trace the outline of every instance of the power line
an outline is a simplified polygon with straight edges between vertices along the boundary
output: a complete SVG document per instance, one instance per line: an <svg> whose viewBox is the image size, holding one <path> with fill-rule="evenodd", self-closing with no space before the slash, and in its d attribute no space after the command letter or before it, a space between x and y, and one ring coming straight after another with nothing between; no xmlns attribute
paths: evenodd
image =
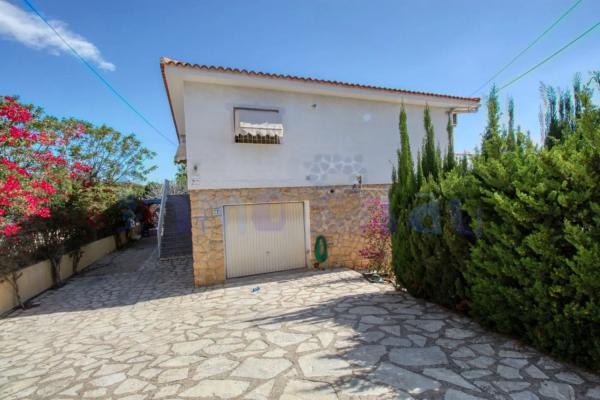
<svg viewBox="0 0 600 400"><path fill-rule="evenodd" d="M31 4L29 0L23 0L30 9L38 16L71 51L89 70L93 75L97 78L118 98L150 127L157 133L170 143L176 146L178 145L163 133L156 127L135 107L122 95L90 64L72 47L35 7Z"/></svg>
<svg viewBox="0 0 600 400"><path fill-rule="evenodd" d="M514 57L476 90L469 95L472 96L488 85L491 82L509 67L519 58L539 41L543 37L562 21L565 17L571 13L583 0L578 0L570 7L555 21L530 43L530 44Z"/></svg>
<svg viewBox="0 0 600 400"><path fill-rule="evenodd" d="M511 85L520 79L559 54L566 49L579 40L585 36L590 33L600 25L600 21L594 25L556 51L529 69L510 81L499 88L498 91L500 91Z"/></svg>

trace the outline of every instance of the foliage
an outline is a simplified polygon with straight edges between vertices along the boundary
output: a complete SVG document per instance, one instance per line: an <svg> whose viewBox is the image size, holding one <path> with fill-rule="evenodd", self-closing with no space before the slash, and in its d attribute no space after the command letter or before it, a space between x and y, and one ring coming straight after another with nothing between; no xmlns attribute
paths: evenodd
<svg viewBox="0 0 600 400"><path fill-rule="evenodd" d="M432 179L427 179L416 195L408 215L409 228L405 238L409 245L409 252L405 265L397 280L413 295L426 298L452 308L460 304L464 296L464 279L461 272L465 256L465 248L472 236L472 232L465 228L465 221L462 214L460 197L463 181L459 168L450 171L439 183Z"/></svg>
<svg viewBox="0 0 600 400"><path fill-rule="evenodd" d="M143 197L146 198L160 198L161 196L162 187L160 183L156 182L149 182L144 186Z"/></svg>
<svg viewBox="0 0 600 400"><path fill-rule="evenodd" d="M484 158L497 158L501 151L500 114L501 116L499 104L497 88L493 85L487 100L487 111L488 115L487 124L482 141L482 154Z"/></svg>
<svg viewBox="0 0 600 400"><path fill-rule="evenodd" d="M550 147L556 144L563 142L567 137L576 132L577 126L577 119L581 117L585 108L589 108L591 104L592 90L588 85L582 85L581 81L581 77L578 73L574 78L572 86L573 93L568 89L564 89L548 86L543 83L540 84L540 91L543 107L540 112L540 119L542 131L542 136L545 146Z"/></svg>
<svg viewBox="0 0 600 400"><path fill-rule="evenodd" d="M448 116L447 132L448 138L448 146L443 161L440 149L437 145L429 107L425 107L423 121L426 134L417 158L417 170L415 174L410 153L404 152L403 148L410 149L406 125L401 126L401 146L396 184L392 183L392 192L402 193L402 197L395 195L390 196L391 208L398 217L397 227L392 237L392 258L397 282L414 295L427 297L450 306L456 297L455 292L461 290L460 274L455 273L452 263L442 262L449 257L450 250L442 238L441 233L444 226L443 212L446 208L439 184L440 179L457 168L453 145L453 128L451 115ZM401 172L410 183L402 185L400 181ZM436 297L429 297L427 293L435 293ZM426 253L431 257L421 257Z"/></svg>
<svg viewBox="0 0 600 400"><path fill-rule="evenodd" d="M426 105L424 113L424 126L426 134L423 143L421 154L421 167L422 173L425 178L431 177L436 181L440 176L441 166L441 162L439 154L439 150L436 145L434 127L431 119L430 110Z"/></svg>
<svg viewBox="0 0 600 400"><path fill-rule="evenodd" d="M454 151L454 147L453 128L454 128L452 120L452 116L449 112L447 126L447 135L448 143L447 150L443 165L443 172L447 173L453 170L456 166L456 157Z"/></svg>
<svg viewBox="0 0 600 400"><path fill-rule="evenodd" d="M417 185L407 126L407 117L405 108L403 106L400 111L399 122L400 144L397 167L394 167L392 171L392 183L389 193L389 215L392 234L391 241L394 272L399 277L397 269L402 269L406 264L409 250L407 241L405 239L408 230L407 221L407 210L412 201Z"/></svg>
<svg viewBox="0 0 600 400"><path fill-rule="evenodd" d="M70 119L59 121L49 118L44 121L50 125L57 124L60 129L69 129L73 126L82 126L86 133L81 139L70 144L67 148L67 156L71 159L78 160L90 166L87 179L111 184L118 182L143 181L149 173L155 170L157 166L147 166L148 160L152 159L156 154L143 146L140 140L133 134L124 134L105 125L97 127L87 122Z"/></svg>
<svg viewBox="0 0 600 400"><path fill-rule="evenodd" d="M187 165L184 163L181 163L177 164L177 169L176 173L175 180L177 187L183 189L187 192Z"/></svg>
<svg viewBox="0 0 600 400"><path fill-rule="evenodd" d="M514 123L514 104L509 100L507 129L500 130L500 114L496 90L492 90L488 99L488 122L482 142L482 153L472 156L470 165L465 162L434 180L432 173L424 177L412 204L407 208L410 230L402 233L410 245L410 254L401 259L393 253L393 262L404 261L403 266L395 265L398 281L414 294L460 310L468 311L489 327L517 336L550 353L571 359L584 366L600 369L600 193L600 110L591 103L591 87L579 84L575 91L578 101L567 100L566 91L556 95L556 113L550 106L548 122L561 128L562 136L552 133L552 144L539 148Z"/></svg>
<svg viewBox="0 0 600 400"><path fill-rule="evenodd" d="M142 168L143 158L150 155L134 137L124 136L104 126L99 128L74 120L60 120L45 116L41 108L22 104L12 97L0 98L0 244L2 251L0 258L0 277L13 285L17 298L19 269L39 259L50 259L55 284L60 284L60 258L67 253L71 254L75 273L82 254L81 247L101 235L112 234L120 219L118 200L130 194L140 195L144 186L123 182L115 182L125 178L139 178L150 170ZM95 163L91 167L86 162Z"/></svg>
<svg viewBox="0 0 600 400"><path fill-rule="evenodd" d="M496 160L475 159L474 164L474 194L467 212L473 217L475 202L485 216L481 229L482 235L473 246L464 274L470 289L470 300L474 315L489 325L503 332L515 334L554 354L569 357L582 364L598 368L600 363L600 273L597 262L600 258L599 238L600 206L600 119L597 110L583 113L578 125L577 134L564 138L549 148L539 150L527 141L514 151L505 151Z"/></svg>
<svg viewBox="0 0 600 400"><path fill-rule="evenodd" d="M361 227L361 234L366 246L359 250L359 255L369 261L369 267L372 271L390 273L390 246L389 217L387 205L385 205L377 198L373 198L368 201L367 208L369 215L369 222Z"/></svg>
<svg viewBox="0 0 600 400"><path fill-rule="evenodd" d="M508 103L508 128L504 135L506 139L506 145L509 150L514 150L516 145L515 127L514 125L515 121L514 110L514 100L511 98L509 98Z"/></svg>
<svg viewBox="0 0 600 400"><path fill-rule="evenodd" d="M50 205L54 202L64 200L77 184L81 183L82 175L88 171L88 167L78 162L69 163L61 154L62 149L74 138L81 136L82 132L79 128L69 131L58 132L36 131L30 129L35 122L30 111L10 97L6 97L1 101L0 116L0 237L16 235L31 217L49 218L50 214Z"/></svg>

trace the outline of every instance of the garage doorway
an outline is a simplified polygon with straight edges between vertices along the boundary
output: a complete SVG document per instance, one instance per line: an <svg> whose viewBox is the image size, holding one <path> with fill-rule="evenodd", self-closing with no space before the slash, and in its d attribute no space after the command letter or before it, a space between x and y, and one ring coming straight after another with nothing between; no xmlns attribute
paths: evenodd
<svg viewBox="0 0 600 400"><path fill-rule="evenodd" d="M304 204L300 202L287 202L283 203L270 203L224 206L224 229L225 251L226 277L231 278L287 270L306 267L306 256Z"/></svg>

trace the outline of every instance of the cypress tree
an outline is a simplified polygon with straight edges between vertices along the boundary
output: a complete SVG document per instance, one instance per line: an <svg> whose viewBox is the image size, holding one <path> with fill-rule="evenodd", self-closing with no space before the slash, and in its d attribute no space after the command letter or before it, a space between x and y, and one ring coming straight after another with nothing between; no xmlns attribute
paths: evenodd
<svg viewBox="0 0 600 400"><path fill-rule="evenodd" d="M460 166L459 166L461 174L466 174L468 171L468 160L466 152L462 157L460 162Z"/></svg>
<svg viewBox="0 0 600 400"><path fill-rule="evenodd" d="M447 126L448 142L447 153L444 162L444 172L448 172L456 167L456 161L454 152L453 135L453 129L452 116L449 112Z"/></svg>
<svg viewBox="0 0 600 400"><path fill-rule="evenodd" d="M408 238L410 234L407 218L416 190L416 184L414 166L410 146L410 141L407 126L407 114L404 106L401 107L399 118L400 148L397 152L397 167L392 170L392 186L390 190L390 220L392 221L393 233L391 240L392 244L392 262L396 277L399 283L411 264Z"/></svg>
<svg viewBox="0 0 600 400"><path fill-rule="evenodd" d="M574 77L573 82L574 104L574 108L575 118L577 119L581 116L582 110L582 100L581 95L582 93L581 76L578 72Z"/></svg>
<svg viewBox="0 0 600 400"><path fill-rule="evenodd" d="M417 192L423 185L423 183L425 179L424 177L422 161L421 152L418 152L417 157L417 163L416 182L416 186Z"/></svg>
<svg viewBox="0 0 600 400"><path fill-rule="evenodd" d="M424 126L426 134L424 139L422 153L422 172L425 178L432 176L434 180L438 180L440 173L440 157L435 142L435 133L431 118L429 106L427 104L424 111Z"/></svg>
<svg viewBox="0 0 600 400"><path fill-rule="evenodd" d="M407 113L403 105L400 113L399 126L401 145L399 157L398 181L402 188L400 199L402 205L407 206L412 199L416 190L415 185L414 163L413 162L410 145L410 141L407 126Z"/></svg>
<svg viewBox="0 0 600 400"><path fill-rule="evenodd" d="M497 88L493 86L488 97L487 106L488 115L487 124L482 143L482 155L486 158L498 158L501 151L501 142L499 122L500 117Z"/></svg>
<svg viewBox="0 0 600 400"><path fill-rule="evenodd" d="M514 101L512 97L508 101L508 128L506 141L507 147L511 151L515 149L516 145L515 131L514 126Z"/></svg>
<svg viewBox="0 0 600 400"><path fill-rule="evenodd" d="M397 152L397 167L393 168L392 175L392 185L390 189L390 217L395 223L402 209L406 209L414 196L416 190L416 186L414 169L414 165L411 153L409 136L407 126L407 115L404 106L401 107L399 118L400 148Z"/></svg>
<svg viewBox="0 0 600 400"><path fill-rule="evenodd" d="M542 95L545 106L545 123L546 127L545 138L545 144L547 147L551 147L562 140L562 134L559 122L558 110L559 104L555 89L552 87L548 87L542 84L541 87Z"/></svg>
<svg viewBox="0 0 600 400"><path fill-rule="evenodd" d="M398 187L397 170L394 165L392 168L391 180L392 182L389 189L388 194L388 206L390 230L392 234L396 231L397 215L397 209Z"/></svg>

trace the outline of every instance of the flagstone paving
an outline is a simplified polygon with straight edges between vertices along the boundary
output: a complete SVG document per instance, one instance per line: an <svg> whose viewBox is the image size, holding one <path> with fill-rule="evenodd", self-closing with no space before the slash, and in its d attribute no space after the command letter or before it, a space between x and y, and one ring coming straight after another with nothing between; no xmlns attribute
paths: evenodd
<svg viewBox="0 0 600 400"><path fill-rule="evenodd" d="M600 399L600 377L555 361L504 336L489 333L468 319L394 290L390 285L367 283L357 272L341 269L329 271L291 272L236 280L209 289L192 287L191 268L186 260L170 265L158 265L151 240L123 252L112 255L59 290L49 292L34 300L40 306L13 314L0 321L0 398L5 399L189 399L434 399L457 400L486 399L528 400ZM147 259L137 265L127 265L127 260Z"/></svg>

